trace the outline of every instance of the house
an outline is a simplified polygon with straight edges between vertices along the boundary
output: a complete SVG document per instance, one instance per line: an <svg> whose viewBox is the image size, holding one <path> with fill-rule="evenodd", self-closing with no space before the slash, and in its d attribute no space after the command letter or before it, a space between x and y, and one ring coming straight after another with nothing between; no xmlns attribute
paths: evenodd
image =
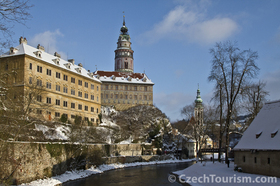
<svg viewBox="0 0 280 186"><path fill-rule="evenodd" d="M244 133L240 141L234 148L234 161L237 166L242 168L242 171L249 173L280 177L280 132L279 134L280 126L280 100L266 103L251 124L248 128Z"/></svg>

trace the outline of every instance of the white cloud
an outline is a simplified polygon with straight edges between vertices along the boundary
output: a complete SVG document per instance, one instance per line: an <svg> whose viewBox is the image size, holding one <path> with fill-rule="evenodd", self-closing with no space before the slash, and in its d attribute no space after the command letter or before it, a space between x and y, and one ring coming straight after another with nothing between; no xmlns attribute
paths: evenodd
<svg viewBox="0 0 280 186"><path fill-rule="evenodd" d="M141 35L141 40L147 41L147 40L151 43L157 42L159 40L166 37L179 40L185 40L189 42L203 44L209 44L220 41L226 39L238 31L238 24L232 19L228 17L224 17L218 16L214 18L209 18L205 10L205 6L200 6L202 3L195 4L198 6L189 6L190 2L189 4L180 5L176 7L172 10L164 17L162 21L154 25L153 29L146 32Z"/></svg>
<svg viewBox="0 0 280 186"><path fill-rule="evenodd" d="M57 38L59 37L63 37L63 35L58 29L54 31L46 31L42 33L37 34L32 38L29 41L30 45L36 46L39 44L43 46L44 46L46 52L50 53L51 54L55 54L53 53L58 52L64 60L65 58L66 60L67 56L64 52L58 50L57 43Z"/></svg>

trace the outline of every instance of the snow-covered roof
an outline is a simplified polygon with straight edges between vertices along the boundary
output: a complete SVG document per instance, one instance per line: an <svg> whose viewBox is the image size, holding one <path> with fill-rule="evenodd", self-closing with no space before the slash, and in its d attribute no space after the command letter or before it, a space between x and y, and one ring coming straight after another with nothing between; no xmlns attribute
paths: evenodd
<svg viewBox="0 0 280 186"><path fill-rule="evenodd" d="M97 71L93 74L103 82L108 82L113 83L111 82L120 83L126 83L139 84L154 85L154 83L147 77L145 73L134 73L130 72L124 73L125 72L107 71Z"/></svg>
<svg viewBox="0 0 280 186"><path fill-rule="evenodd" d="M246 131L245 131L243 136L239 142L234 149L235 150L249 150L253 149L258 150L280 150L280 114L280 100L276 101L266 103L256 117Z"/></svg>
<svg viewBox="0 0 280 186"><path fill-rule="evenodd" d="M44 51L33 47L24 43L21 43L21 44L14 48L13 53L9 52L7 52L3 54L0 56L1 58L6 57L8 57L20 55L24 55L24 54L38 59L50 64L54 65L67 71L71 71L72 72L88 78L101 83L101 81L97 78L95 77L93 72L90 72L88 71L80 65L73 64L73 63L60 58L54 55L48 53ZM41 53L40 54L40 55L37 54Z"/></svg>

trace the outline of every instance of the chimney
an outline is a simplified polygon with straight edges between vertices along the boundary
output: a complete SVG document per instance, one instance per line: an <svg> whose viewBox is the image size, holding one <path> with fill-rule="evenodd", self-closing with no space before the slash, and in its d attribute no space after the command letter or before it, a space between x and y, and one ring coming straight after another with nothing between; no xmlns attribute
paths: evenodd
<svg viewBox="0 0 280 186"><path fill-rule="evenodd" d="M59 55L56 51L54 54L54 56L55 56L59 58L61 58L60 53Z"/></svg>
<svg viewBox="0 0 280 186"><path fill-rule="evenodd" d="M79 63L78 65L79 67L83 67L82 63Z"/></svg>
<svg viewBox="0 0 280 186"><path fill-rule="evenodd" d="M22 44L27 44L27 39L26 38L20 37L19 42L20 44L24 43Z"/></svg>
<svg viewBox="0 0 280 186"><path fill-rule="evenodd" d="M44 47L39 44L38 43L37 49L42 50L40 51L45 51Z"/></svg>
<svg viewBox="0 0 280 186"><path fill-rule="evenodd" d="M68 62L72 63L74 66L75 60L73 59L68 59Z"/></svg>

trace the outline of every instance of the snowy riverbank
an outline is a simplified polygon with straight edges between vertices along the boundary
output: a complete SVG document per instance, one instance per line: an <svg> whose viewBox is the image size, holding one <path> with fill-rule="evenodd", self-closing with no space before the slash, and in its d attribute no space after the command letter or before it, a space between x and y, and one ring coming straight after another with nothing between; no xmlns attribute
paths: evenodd
<svg viewBox="0 0 280 186"><path fill-rule="evenodd" d="M173 163L188 162L193 161L196 159L192 159L180 160L175 159L173 160L154 161L148 162L140 162L121 164L110 164L106 165L104 164L96 168L92 167L86 170L78 170L68 171L62 175L56 176L49 178L44 179L36 180L30 183L27 183L21 185L23 186L39 186L37 185L46 186L54 186L68 181L73 180L84 178L95 174L99 174L109 170L118 169L128 167L141 166L158 164Z"/></svg>
<svg viewBox="0 0 280 186"><path fill-rule="evenodd" d="M280 178L264 176L262 175L251 174L240 172L234 171L234 163L230 164L230 168L228 168L226 164L219 163L217 162L213 164L213 162L199 162L183 170L174 172L172 173L178 176L178 178L172 177L172 181L176 180L182 183L188 183L193 186L212 185L231 185L229 186L236 185L255 185L260 186L275 185L279 185L280 181Z"/></svg>

